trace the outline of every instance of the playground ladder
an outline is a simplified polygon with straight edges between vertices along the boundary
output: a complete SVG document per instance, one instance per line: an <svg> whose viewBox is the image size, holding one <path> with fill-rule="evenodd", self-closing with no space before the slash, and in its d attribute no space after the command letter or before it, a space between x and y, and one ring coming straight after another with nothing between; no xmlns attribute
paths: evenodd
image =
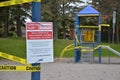
<svg viewBox="0 0 120 80"><path fill-rule="evenodd" d="M82 48L81 51L81 62L88 62L93 63L93 48L89 48L91 47L87 48L89 47L85 48Z"/></svg>

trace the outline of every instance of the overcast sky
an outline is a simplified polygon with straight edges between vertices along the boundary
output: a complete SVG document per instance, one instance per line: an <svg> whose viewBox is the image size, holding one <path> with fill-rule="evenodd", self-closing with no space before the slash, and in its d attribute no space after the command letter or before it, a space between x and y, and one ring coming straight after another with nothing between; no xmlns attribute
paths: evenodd
<svg viewBox="0 0 120 80"><path fill-rule="evenodd" d="M84 6L89 4L86 3L92 3L92 0L79 0L84 2L85 3L81 3L75 2L77 3L72 3L68 6L73 6L76 7L74 6L79 7Z"/></svg>

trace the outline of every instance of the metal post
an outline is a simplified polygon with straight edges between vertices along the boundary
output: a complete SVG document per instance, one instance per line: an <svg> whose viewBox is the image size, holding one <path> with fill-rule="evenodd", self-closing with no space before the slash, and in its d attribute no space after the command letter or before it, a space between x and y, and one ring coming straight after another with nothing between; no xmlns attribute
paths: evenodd
<svg viewBox="0 0 120 80"><path fill-rule="evenodd" d="M35 22L40 22L41 20L41 3L39 2L32 2L32 21Z"/></svg>
<svg viewBox="0 0 120 80"><path fill-rule="evenodd" d="M115 30L116 18L116 11L113 11L113 32L112 39L112 43L114 43L114 40Z"/></svg>
<svg viewBox="0 0 120 80"><path fill-rule="evenodd" d="M108 62L110 65L110 51L108 49Z"/></svg>
<svg viewBox="0 0 120 80"><path fill-rule="evenodd" d="M109 26L108 33L108 43L110 46L110 28ZM110 65L110 51L108 49L108 62Z"/></svg>
<svg viewBox="0 0 120 80"><path fill-rule="evenodd" d="M41 20L41 2L32 2L32 22L40 22ZM32 72L31 75L31 80L40 80L40 72ZM41 65L38 63L36 63L34 64L31 65L33 66Z"/></svg>
<svg viewBox="0 0 120 80"><path fill-rule="evenodd" d="M75 21L74 26L74 36L75 34L74 39L74 46L77 47L75 46L80 46L77 42L75 36L78 37L79 33L78 26L80 23L80 21L78 17L78 13L76 13ZM76 63L80 60L81 52L80 54L80 49L75 49L74 52L74 63ZM79 38L78 39L79 41Z"/></svg>
<svg viewBox="0 0 120 80"><path fill-rule="evenodd" d="M114 43L114 39L115 31L115 23L113 23L113 30L112 39L112 43Z"/></svg>
<svg viewBox="0 0 120 80"><path fill-rule="evenodd" d="M101 25L100 14L99 12L98 23L99 27L99 31L98 42L100 46L101 44L101 27L100 23ZM102 57L101 53L101 49L100 47L98 51L99 53L99 63L101 63L101 55Z"/></svg>

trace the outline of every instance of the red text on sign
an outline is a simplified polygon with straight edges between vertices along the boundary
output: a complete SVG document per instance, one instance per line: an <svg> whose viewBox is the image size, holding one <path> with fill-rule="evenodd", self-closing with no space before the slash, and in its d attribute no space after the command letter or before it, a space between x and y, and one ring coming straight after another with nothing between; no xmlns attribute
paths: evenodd
<svg viewBox="0 0 120 80"><path fill-rule="evenodd" d="M35 32L27 32L27 39L29 40L33 40L46 39L52 39L52 31L39 31Z"/></svg>

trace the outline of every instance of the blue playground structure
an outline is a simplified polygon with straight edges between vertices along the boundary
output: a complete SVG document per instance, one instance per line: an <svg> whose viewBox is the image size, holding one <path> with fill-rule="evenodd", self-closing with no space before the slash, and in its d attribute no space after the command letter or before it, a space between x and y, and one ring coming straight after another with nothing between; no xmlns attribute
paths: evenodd
<svg viewBox="0 0 120 80"><path fill-rule="evenodd" d="M106 27L110 27L110 25L108 24L101 24L101 19L100 14L101 16L100 12L99 12L92 7L91 6L87 6L79 12L76 13L74 27L74 44L71 44L65 47L61 53L60 56L60 61L62 61L62 58L65 52L65 51L74 50L74 63L80 62L84 62L93 63L94 61L94 53L97 54L98 52L98 62L101 63L102 63L102 58L101 60L102 54L101 48L102 49L106 49L119 56L120 56L120 52L119 52L112 48L108 45L101 45L101 28L102 26ZM110 64L110 56L108 52L108 58ZM104 34L103 36L105 36ZM110 41L109 39L108 41Z"/></svg>
<svg viewBox="0 0 120 80"><path fill-rule="evenodd" d="M91 6L87 6L79 12L76 13L75 21L74 26L74 36L75 34L74 41L74 47L75 45L74 54L74 63L81 62L93 62L94 55L94 51L95 52L97 51L99 55L99 63L101 63L101 46L100 48L101 40L101 27L100 12L99 12L92 7Z"/></svg>

